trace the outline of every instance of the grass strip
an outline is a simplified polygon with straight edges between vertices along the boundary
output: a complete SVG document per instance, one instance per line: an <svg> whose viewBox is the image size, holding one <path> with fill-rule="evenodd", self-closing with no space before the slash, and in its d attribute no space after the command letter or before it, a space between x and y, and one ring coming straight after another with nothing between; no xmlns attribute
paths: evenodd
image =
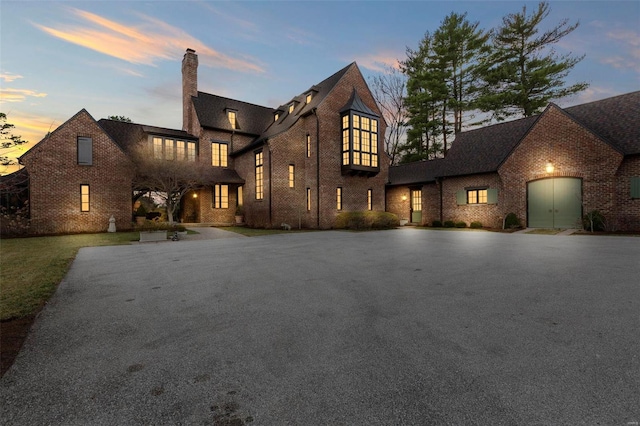
<svg viewBox="0 0 640 426"><path fill-rule="evenodd" d="M67 272L70 265L80 248L85 247L129 244L139 239L139 232L123 232L121 233L104 233L8 239L0 239L0 321L24 317L35 313L51 296Z"/></svg>

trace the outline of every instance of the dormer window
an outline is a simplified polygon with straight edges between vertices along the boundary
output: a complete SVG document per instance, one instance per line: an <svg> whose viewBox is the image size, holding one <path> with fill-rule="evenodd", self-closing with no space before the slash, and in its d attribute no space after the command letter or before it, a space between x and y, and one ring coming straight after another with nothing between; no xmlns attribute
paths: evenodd
<svg viewBox="0 0 640 426"><path fill-rule="evenodd" d="M227 109L227 113L228 119L230 123L232 129L236 129L238 128L237 123L237 111L233 110Z"/></svg>
<svg viewBox="0 0 640 426"><path fill-rule="evenodd" d="M306 104L309 104L311 102L312 98L312 94L311 92L307 94L305 100Z"/></svg>
<svg viewBox="0 0 640 426"><path fill-rule="evenodd" d="M277 122L279 118L279 113L275 113L274 116L274 121Z"/></svg>
<svg viewBox="0 0 640 426"><path fill-rule="evenodd" d="M295 107L295 103L291 103L289 106L288 110L289 114L293 113Z"/></svg>

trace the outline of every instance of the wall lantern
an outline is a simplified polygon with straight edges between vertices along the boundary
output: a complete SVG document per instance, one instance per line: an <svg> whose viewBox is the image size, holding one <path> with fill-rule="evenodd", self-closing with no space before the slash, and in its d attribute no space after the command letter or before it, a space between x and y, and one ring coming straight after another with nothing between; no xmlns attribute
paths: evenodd
<svg viewBox="0 0 640 426"><path fill-rule="evenodd" d="M401 201L406 201L407 200L407 196L406 195L402 195L401 199L403 200Z"/></svg>
<svg viewBox="0 0 640 426"><path fill-rule="evenodd" d="M193 193L193 198L197 198L198 197L197 193Z"/></svg>
<svg viewBox="0 0 640 426"><path fill-rule="evenodd" d="M555 168L551 161L549 161L548 163L547 161L545 168L547 173L553 173Z"/></svg>

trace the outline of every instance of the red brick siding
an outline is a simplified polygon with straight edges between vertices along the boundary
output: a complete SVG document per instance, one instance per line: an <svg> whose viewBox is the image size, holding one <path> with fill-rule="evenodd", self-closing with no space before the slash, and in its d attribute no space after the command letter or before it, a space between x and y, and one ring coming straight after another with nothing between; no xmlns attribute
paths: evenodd
<svg viewBox="0 0 640 426"><path fill-rule="evenodd" d="M623 159L622 155L605 142L572 120L556 107L551 106L541 117L529 133L515 149L499 169L503 184L508 190L502 198L502 213L515 212L522 221L526 224L527 210L527 183L534 180L552 177L570 177L583 178L583 212L599 210L608 217L616 215L616 196L618 183L616 173ZM545 166L548 161L552 162L555 169L553 173L546 173Z"/></svg>
<svg viewBox="0 0 640 426"><path fill-rule="evenodd" d="M110 215L115 217L117 230L132 229L132 200L131 181L133 177L133 166L129 159L98 125L84 109L62 125L47 138L30 150L23 158L23 162L29 173L30 179L31 231L37 234L89 232L107 231ZM91 137L93 144L93 166L77 165L77 136ZM83 183L90 185L90 212L80 212L80 187Z"/></svg>
<svg viewBox="0 0 640 426"><path fill-rule="evenodd" d="M616 229L640 231L640 199L632 199L630 195L631 193L631 187L630 183L632 177L640 177L640 155L626 157L617 172L616 177L616 214L607 219L612 230Z"/></svg>
<svg viewBox="0 0 640 426"><path fill-rule="evenodd" d="M483 174L467 176L445 178L442 183L443 189L443 221L451 220L456 221L463 221L469 226L471 222L477 221L481 222L483 226L496 228L502 226L502 197L503 191L498 174L494 173ZM472 188L476 187L484 187L498 189L498 204L472 204L458 205L456 195L458 191L463 191L467 188Z"/></svg>

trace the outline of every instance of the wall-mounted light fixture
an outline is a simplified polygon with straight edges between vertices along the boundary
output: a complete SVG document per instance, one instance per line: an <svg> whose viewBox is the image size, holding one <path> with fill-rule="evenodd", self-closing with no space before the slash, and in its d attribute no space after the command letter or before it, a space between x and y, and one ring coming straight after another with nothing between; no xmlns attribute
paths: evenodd
<svg viewBox="0 0 640 426"><path fill-rule="evenodd" d="M406 201L407 200L407 196L406 195L402 195L401 199L403 200L401 201Z"/></svg>
<svg viewBox="0 0 640 426"><path fill-rule="evenodd" d="M553 173L555 168L551 161L548 161L546 164L545 169L547 173Z"/></svg>
<svg viewBox="0 0 640 426"><path fill-rule="evenodd" d="M197 193L193 193L193 198L197 198L198 197Z"/></svg>

